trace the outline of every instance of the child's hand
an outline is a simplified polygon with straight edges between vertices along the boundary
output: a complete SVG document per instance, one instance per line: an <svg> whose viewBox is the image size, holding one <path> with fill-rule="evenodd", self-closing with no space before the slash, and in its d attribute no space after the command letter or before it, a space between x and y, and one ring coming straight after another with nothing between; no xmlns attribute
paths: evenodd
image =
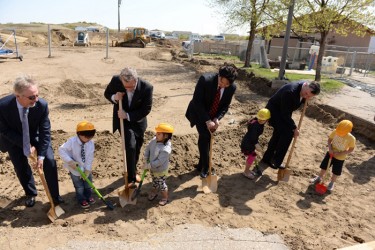
<svg viewBox="0 0 375 250"><path fill-rule="evenodd" d="M85 170L84 173L86 176L87 178L91 173L91 171L87 170Z"/></svg>
<svg viewBox="0 0 375 250"><path fill-rule="evenodd" d="M257 143L255 146L256 151L261 152L262 150L261 146Z"/></svg>
<svg viewBox="0 0 375 250"><path fill-rule="evenodd" d="M145 163L143 167L144 170L150 170L151 168L151 167L150 163L146 162Z"/></svg>
<svg viewBox="0 0 375 250"><path fill-rule="evenodd" d="M79 163L75 161L69 161L68 163L67 161L68 167L72 170L76 170L77 166L78 168Z"/></svg>

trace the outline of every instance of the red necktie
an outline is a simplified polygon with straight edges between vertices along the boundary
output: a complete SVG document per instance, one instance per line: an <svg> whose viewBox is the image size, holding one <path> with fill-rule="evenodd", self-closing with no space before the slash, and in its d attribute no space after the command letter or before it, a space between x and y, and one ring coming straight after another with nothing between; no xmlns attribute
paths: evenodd
<svg viewBox="0 0 375 250"><path fill-rule="evenodd" d="M218 110L219 102L220 102L220 98L221 88L218 88L214 98L214 100L211 107L209 114L211 119L213 119L215 117Z"/></svg>

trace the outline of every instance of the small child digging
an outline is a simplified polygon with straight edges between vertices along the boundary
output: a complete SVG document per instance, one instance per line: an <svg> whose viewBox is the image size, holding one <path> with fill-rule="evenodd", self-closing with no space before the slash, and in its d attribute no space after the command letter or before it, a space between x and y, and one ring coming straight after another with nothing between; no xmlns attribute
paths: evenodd
<svg viewBox="0 0 375 250"><path fill-rule="evenodd" d="M76 169L78 165L92 183L92 165L94 158L94 152L95 148L94 143L92 140L96 132L93 124L87 121L83 121L77 124L76 131L77 135L68 139L64 144L59 147L59 152L60 156L64 163L63 166L69 170L72 181L75 188L76 193L76 197L81 207L85 209L91 206L89 205L95 203L94 197L93 199L92 194L91 188L87 182L81 178L80 173Z"/></svg>
<svg viewBox="0 0 375 250"><path fill-rule="evenodd" d="M315 185L321 182L326 172L330 156L331 154L332 156L331 164L332 168L332 175L331 180L327 187L328 192L334 190L334 184L337 179L337 177L341 175L344 162L348 154L354 150L355 146L356 139L351 133L353 126L352 122L348 120L342 120L337 126L335 130L329 135L328 142L328 151L325 156L320 166L321 169L319 175L310 180L311 184Z"/></svg>
<svg viewBox="0 0 375 250"><path fill-rule="evenodd" d="M154 200L158 195L159 189L161 192L162 198L159 202L159 206L165 206L168 202L168 187L166 181L170 156L172 150L170 141L175 128L169 124L165 123L161 123L155 128L156 132L156 136L150 141L145 150L144 157L145 155L145 164L144 169L149 169L151 173L152 179L152 184L153 188L149 194L148 199L150 201Z"/></svg>
<svg viewBox="0 0 375 250"><path fill-rule="evenodd" d="M257 176L262 175L262 171L256 167L250 172L250 168L256 158L257 155L255 150L261 151L261 147L258 143L259 137L263 132L265 123L270 119L271 115L269 109L264 108L259 110L256 117L248 121L247 126L247 132L243 138L241 144L241 150L244 155L247 156L245 168L243 175L249 179L253 179Z"/></svg>

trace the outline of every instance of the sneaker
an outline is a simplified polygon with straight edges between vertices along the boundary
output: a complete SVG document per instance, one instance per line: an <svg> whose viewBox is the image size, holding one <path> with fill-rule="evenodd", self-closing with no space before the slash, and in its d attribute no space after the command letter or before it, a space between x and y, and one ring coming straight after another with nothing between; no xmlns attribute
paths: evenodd
<svg viewBox="0 0 375 250"><path fill-rule="evenodd" d="M327 188L328 191L332 191L334 188L334 182L331 181L328 185Z"/></svg>
<svg viewBox="0 0 375 250"><path fill-rule="evenodd" d="M262 176L262 172L258 166L256 166L253 170L253 174L256 176Z"/></svg>
<svg viewBox="0 0 375 250"><path fill-rule="evenodd" d="M95 200L93 197L90 197L88 201L88 202L90 205L95 204L96 201Z"/></svg>
<svg viewBox="0 0 375 250"><path fill-rule="evenodd" d="M81 207L85 209L90 207L89 203L85 200L84 199L81 203Z"/></svg>
<svg viewBox="0 0 375 250"><path fill-rule="evenodd" d="M311 179L310 180L310 184L315 185L321 182L321 178L318 176L315 177Z"/></svg>

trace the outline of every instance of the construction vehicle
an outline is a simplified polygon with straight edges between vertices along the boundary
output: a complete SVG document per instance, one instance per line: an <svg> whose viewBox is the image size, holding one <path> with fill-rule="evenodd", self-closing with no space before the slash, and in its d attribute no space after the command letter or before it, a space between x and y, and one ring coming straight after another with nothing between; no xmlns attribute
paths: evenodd
<svg viewBox="0 0 375 250"><path fill-rule="evenodd" d="M83 46L87 47L91 45L90 40L89 42L89 37L88 32L82 31L81 31L77 33L77 37L75 42L74 42L73 46Z"/></svg>
<svg viewBox="0 0 375 250"><path fill-rule="evenodd" d="M124 37L124 41L120 42L116 40L112 41L112 46L119 47L132 47L145 48L147 44L151 42L151 39L148 33L148 30L144 28L138 28L140 27L136 28L130 28L125 31Z"/></svg>

